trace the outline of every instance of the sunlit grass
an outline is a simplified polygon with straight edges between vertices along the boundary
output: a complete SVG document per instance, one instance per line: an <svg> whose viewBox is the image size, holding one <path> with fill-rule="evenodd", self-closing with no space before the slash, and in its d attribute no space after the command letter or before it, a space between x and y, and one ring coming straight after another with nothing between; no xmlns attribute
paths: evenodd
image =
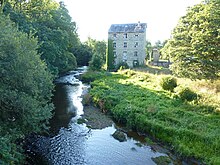
<svg viewBox="0 0 220 165"><path fill-rule="evenodd" d="M90 92L93 98L94 103L106 112L111 113L116 120L136 130L144 133L148 133L152 136L172 146L180 155L187 156L191 156L202 160L209 164L215 164L220 163L220 130L219 97L218 85L213 82L212 83L198 80L194 81L187 79L177 79L178 87L172 92L163 90L160 84L161 79L166 75L160 75L148 73L141 71L123 70L116 73L99 75L92 84L92 88ZM188 87L192 90L198 93L198 98L192 102L181 100L178 96L177 89L181 87ZM201 89L205 87L208 88L207 92Z"/></svg>

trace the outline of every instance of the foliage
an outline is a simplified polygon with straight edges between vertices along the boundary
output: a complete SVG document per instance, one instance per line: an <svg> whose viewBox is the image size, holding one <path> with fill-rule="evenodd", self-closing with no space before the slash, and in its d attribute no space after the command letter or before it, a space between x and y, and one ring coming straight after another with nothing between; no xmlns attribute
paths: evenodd
<svg viewBox="0 0 220 165"><path fill-rule="evenodd" d="M156 41L153 47L154 48L159 50L165 45L166 41L163 42L163 43L159 40L157 41Z"/></svg>
<svg viewBox="0 0 220 165"><path fill-rule="evenodd" d="M89 61L89 65L93 71L95 69L100 70L103 65L105 64L106 54L106 42L104 41L98 41L89 37L87 41L84 43L92 50L91 54L92 52L92 58L90 62Z"/></svg>
<svg viewBox="0 0 220 165"><path fill-rule="evenodd" d="M177 87L177 79L173 77L169 76L165 77L164 76L161 80L161 84L160 82L161 87L165 90L171 91L171 93L174 89L175 88Z"/></svg>
<svg viewBox="0 0 220 165"><path fill-rule="evenodd" d="M127 63L125 62L120 62L116 67L117 71L119 68L120 70L124 69L128 69L129 67Z"/></svg>
<svg viewBox="0 0 220 165"><path fill-rule="evenodd" d="M146 50L146 60L151 60L151 55L153 48L153 47L150 41L149 42L147 39L145 48Z"/></svg>
<svg viewBox="0 0 220 165"><path fill-rule="evenodd" d="M48 71L45 63L40 59L40 55L37 53L38 43L37 39L32 36L18 31L18 30L9 19L9 18L0 13L0 39L1 37L0 46L0 97L0 136L1 140L0 155L0 159L7 164L20 164L22 157L15 143L15 139L23 138L27 134L31 132L38 132L46 129L48 120L52 115L51 110L53 109L53 105L49 103L52 95L53 84L52 83L52 76Z"/></svg>
<svg viewBox="0 0 220 165"><path fill-rule="evenodd" d="M110 71L114 70L115 69L114 62L113 46L113 40L108 39L110 40L108 40L108 45L106 58L107 70Z"/></svg>
<svg viewBox="0 0 220 165"><path fill-rule="evenodd" d="M165 91L160 88L160 81L163 75L155 75L147 73L134 71L130 74L131 71L124 70L116 73L111 73L111 77L107 74L100 74L95 81L91 83L92 89L89 91L94 103L104 111L111 113L115 120L125 124L131 128L143 133L147 133L156 138L172 146L174 150L183 156L187 156L202 160L206 164L219 164L220 146L220 127L219 129L220 118L219 113L214 112L219 108L219 104L215 104L216 97L211 100L206 101L203 99L213 96L213 94L206 93L207 96L202 95L197 102L186 102L180 99L177 99L171 95L169 91ZM178 79L183 85L185 81L190 85L196 86L195 82L188 79L184 80ZM220 95L218 92L215 96ZM214 109L211 112L210 109Z"/></svg>
<svg viewBox="0 0 220 165"><path fill-rule="evenodd" d="M93 54L97 53L98 55L99 53L100 59L102 62L103 63L105 62L106 56L106 42L104 41L98 41L89 37L87 41L85 43L88 47L92 49Z"/></svg>
<svg viewBox="0 0 220 165"><path fill-rule="evenodd" d="M185 87L187 88L180 88L179 92L178 90L178 95L182 100L191 101L196 100L198 96L195 92L190 89L191 88Z"/></svg>
<svg viewBox="0 0 220 165"><path fill-rule="evenodd" d="M103 64L101 58L100 60L100 55L96 53L92 56L92 60L89 62L89 66L91 70L101 70L101 68Z"/></svg>
<svg viewBox="0 0 220 165"><path fill-rule="evenodd" d="M40 54L42 54L41 58L46 62L48 67L52 73L56 74L68 71L68 70L76 68L76 60L73 54L75 48L79 46L79 41L78 36L76 32L76 24L72 20L65 6L62 2L59 4L52 0L36 0L28 1L24 0L21 4L16 1L7 1L3 11L5 15L9 15L11 20L15 22L18 26L20 30L30 34L32 31L38 39L40 46L38 50Z"/></svg>
<svg viewBox="0 0 220 165"><path fill-rule="evenodd" d="M103 72L93 71L92 72L91 70L87 72L82 75L82 79L83 83L90 83L96 80L97 79L98 79L104 76L105 74L105 76L109 76L112 74L108 74L104 72L103 74Z"/></svg>
<svg viewBox="0 0 220 165"><path fill-rule="evenodd" d="M163 54L165 54L172 57L173 64L172 65L172 71L176 74L180 76L192 78L207 79L218 79L220 76L220 39L219 35L220 19L220 1L214 0L209 0L199 4L191 8L187 12L187 14L180 19L178 24L173 31L172 38L168 41L163 50Z"/></svg>
<svg viewBox="0 0 220 165"><path fill-rule="evenodd" d="M89 61L91 61L93 53L92 47L91 49L87 44L81 44L81 45L73 49L73 53L76 57L77 65L80 66L87 66L89 65Z"/></svg>

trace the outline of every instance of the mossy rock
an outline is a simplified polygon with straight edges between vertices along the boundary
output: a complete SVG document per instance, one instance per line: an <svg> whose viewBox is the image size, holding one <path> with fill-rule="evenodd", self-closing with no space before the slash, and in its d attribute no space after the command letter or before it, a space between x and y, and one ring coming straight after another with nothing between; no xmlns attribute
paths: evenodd
<svg viewBox="0 0 220 165"><path fill-rule="evenodd" d="M81 124L86 123L86 119L82 118L78 118L80 119L77 119L77 124Z"/></svg>
<svg viewBox="0 0 220 165"><path fill-rule="evenodd" d="M116 130L112 135L114 138L120 142L122 142L127 141L126 136L126 134L118 130Z"/></svg>
<svg viewBox="0 0 220 165"><path fill-rule="evenodd" d="M150 158L158 165L168 165L172 163L172 160L167 156L158 156L160 157Z"/></svg>

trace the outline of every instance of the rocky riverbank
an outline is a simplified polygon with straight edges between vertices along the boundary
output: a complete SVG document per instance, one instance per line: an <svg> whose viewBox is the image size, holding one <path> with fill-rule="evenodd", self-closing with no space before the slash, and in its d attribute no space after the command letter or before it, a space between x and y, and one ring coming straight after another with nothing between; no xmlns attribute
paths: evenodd
<svg viewBox="0 0 220 165"><path fill-rule="evenodd" d="M111 118L107 115L106 115L100 111L101 110L91 105L87 105L83 107L85 108L83 109L84 113L82 116L82 118L78 119L78 123L84 123L88 126L87 127L94 129L101 129L105 128L109 126L112 126L113 122Z"/></svg>

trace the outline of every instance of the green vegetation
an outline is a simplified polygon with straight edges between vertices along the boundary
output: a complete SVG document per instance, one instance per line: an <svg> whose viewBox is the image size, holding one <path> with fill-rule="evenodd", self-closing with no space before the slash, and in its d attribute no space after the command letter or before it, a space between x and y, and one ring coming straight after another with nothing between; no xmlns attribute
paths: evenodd
<svg viewBox="0 0 220 165"><path fill-rule="evenodd" d="M172 92L175 90L173 89L177 87L177 82L176 78L169 76L167 77L163 77L160 83L161 87L165 90L167 90Z"/></svg>
<svg viewBox="0 0 220 165"><path fill-rule="evenodd" d="M101 70L103 64L101 58L100 60L100 55L96 53L94 54L93 55L91 61L89 63L89 68L92 70L97 70L97 71Z"/></svg>
<svg viewBox="0 0 220 165"><path fill-rule="evenodd" d="M106 42L104 41L98 41L94 39L88 38L88 40L84 43L87 44L90 49L91 47L92 53L92 57L90 62L89 60L89 68L92 70L98 70L98 71L102 69L103 65L105 64L106 54Z"/></svg>
<svg viewBox="0 0 220 165"><path fill-rule="evenodd" d="M9 15L10 19L18 26L19 30L29 34L33 33L38 40L39 45L38 50L39 54L42 54L41 59L45 61L50 71L55 75L59 73L65 72L77 67L75 55L74 57L73 53L81 46L78 36L76 32L76 23L71 21L72 19L69 14L63 3L58 3L52 0L39 0L25 1L10 0L5 2L3 6L3 12L5 15Z"/></svg>
<svg viewBox="0 0 220 165"><path fill-rule="evenodd" d="M58 74L77 68L77 63L76 54L79 62L82 56L87 62L91 59L90 54L91 49L80 42L76 29L76 23L73 22L65 6L62 2L58 3L53 0L24 0L20 1L14 0L5 0L0 2L0 93L1 91L0 100L0 164L23 164L25 158L23 154L22 146L21 142L25 136L32 132L41 133L48 130L48 121L52 116L53 105L51 102L52 91L54 87L52 81ZM86 63L82 60L82 64Z"/></svg>
<svg viewBox="0 0 220 165"><path fill-rule="evenodd" d="M114 62L113 46L113 40L108 39L110 40L108 40L108 45L106 59L107 70L110 71L114 70L115 69Z"/></svg>
<svg viewBox="0 0 220 165"><path fill-rule="evenodd" d="M47 128L48 119L52 116L53 105L49 103L52 95L53 84L52 83L52 76L48 71L45 63L40 59L40 55L37 53L38 43L37 39L30 35L20 32L14 25L9 18L0 13L0 78L0 130L0 164L21 164L23 157L21 153L22 150L15 144L16 140L24 138L24 136L31 132L39 132Z"/></svg>
<svg viewBox="0 0 220 165"><path fill-rule="evenodd" d="M119 69L121 70L124 69L129 69L129 67L127 63L125 62L121 62L116 66L116 70L120 70Z"/></svg>
<svg viewBox="0 0 220 165"><path fill-rule="evenodd" d="M179 92L178 90L178 95L182 100L191 101L196 100L198 96L195 92L190 89L191 88L185 87L187 88L180 88Z"/></svg>
<svg viewBox="0 0 220 165"><path fill-rule="evenodd" d="M171 39L167 42L162 51L163 56L168 56L173 61L172 70L175 74L180 76L193 78L204 79L218 79L220 76L220 39L219 35L220 19L220 0L207 0L193 7L188 9L187 14L180 19L178 24L174 30Z"/></svg>
<svg viewBox="0 0 220 165"><path fill-rule="evenodd" d="M117 73L97 72L88 72L82 79L91 83L92 88L90 92L94 103L104 112L109 112L118 121L140 132L149 133L156 138L168 144L182 156L192 156L201 160L208 164L220 164L220 114L220 55L220 39L219 35L220 19L220 0L208 0L189 9L186 16L182 17L173 32L173 37L162 44L159 40L154 47L148 42L146 47L149 59L153 48L158 48L162 53L163 59L169 59L173 62L172 70L176 75L200 80L193 81L189 79L166 77L158 74L171 74L170 70L157 67L150 67L134 68L137 70L121 70ZM59 74L74 69L78 66L89 65L91 70L101 70L106 60L107 70L111 71L115 69L112 39L108 41L107 55L105 41L99 41L89 38L85 43L81 43L78 37L76 24L70 16L63 2L58 3L53 0L0 0L0 7L0 125L0 164L22 164L24 159L21 146L17 145L19 140L24 138L28 133L46 131L48 122L52 116L51 111L53 107L51 100L53 85L52 80ZM91 96L87 96L86 102L90 102Z"/></svg>
<svg viewBox="0 0 220 165"><path fill-rule="evenodd" d="M158 165L168 165L172 163L171 159L169 157L165 156L160 156L158 157L152 158L153 161Z"/></svg>
<svg viewBox="0 0 220 165"><path fill-rule="evenodd" d="M166 76L162 75L155 75L138 71L128 70L124 70L111 74L107 73L93 74L96 80L91 83L92 88L90 91L94 104L100 108L103 112L107 112L111 114L116 121L126 124L129 127L143 133L147 133L161 141L167 143L174 151L183 156L194 157L203 161L208 164L220 164L220 126L219 128L220 120L220 100L219 85L219 81L214 81L212 87L208 86L209 82L199 80L193 81L189 79L185 79L177 78L177 82L178 86L174 89L173 93L163 89L160 85L161 79ZM185 88L187 87L200 95L195 102L188 99L180 99L189 97L184 94L178 93L178 88ZM192 95L192 93L188 91L186 95ZM88 74L91 80L91 74ZM84 75L85 78L88 75ZM205 91L206 88L210 88Z"/></svg>

